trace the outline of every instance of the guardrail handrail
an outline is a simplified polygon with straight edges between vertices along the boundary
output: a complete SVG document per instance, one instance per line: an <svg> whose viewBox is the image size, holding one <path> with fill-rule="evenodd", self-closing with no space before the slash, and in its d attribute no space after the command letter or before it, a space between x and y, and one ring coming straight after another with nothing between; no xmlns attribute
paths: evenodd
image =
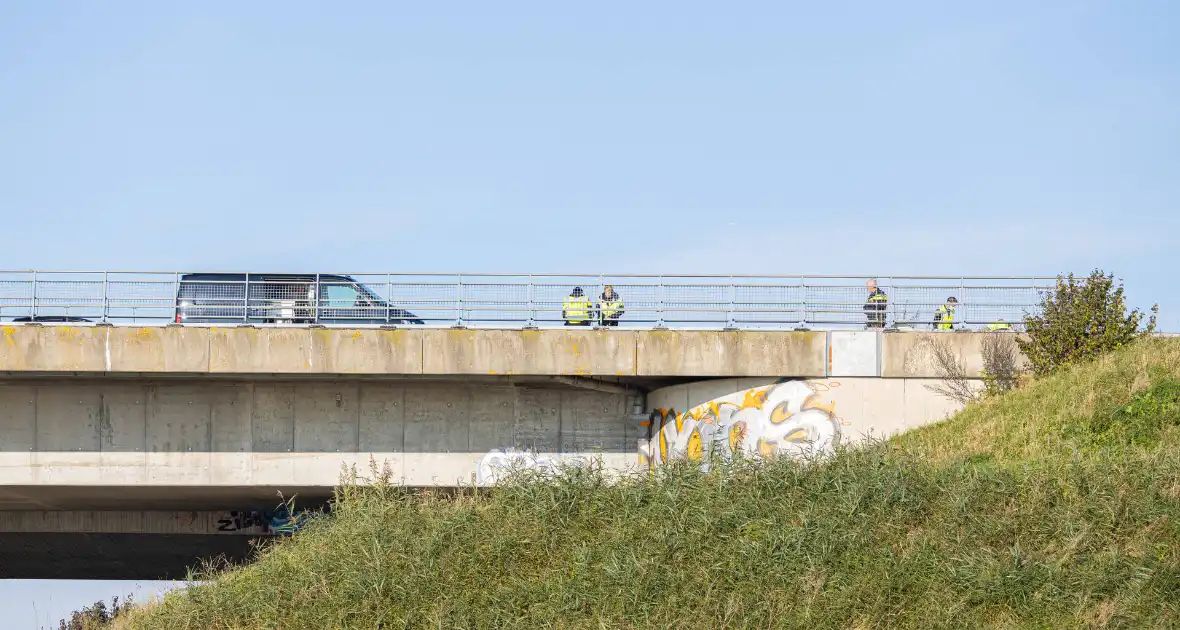
<svg viewBox="0 0 1180 630"><path fill-rule="evenodd" d="M866 328L866 280L875 279L888 296L885 314L887 327L931 327L937 309L952 295L958 299L953 323L968 330L1003 321L1016 327L1057 283L1057 276L951 276L796 274L640 274L631 273L515 274L499 272L316 273L239 271L70 271L0 270L0 321L54 322L63 318L110 324L396 326L402 325L525 328L569 325L562 306L573 286L581 286L591 305L583 321L578 311L572 319L605 326L743 329ZM619 318L605 317L597 299L608 284L615 288L623 304Z"/></svg>

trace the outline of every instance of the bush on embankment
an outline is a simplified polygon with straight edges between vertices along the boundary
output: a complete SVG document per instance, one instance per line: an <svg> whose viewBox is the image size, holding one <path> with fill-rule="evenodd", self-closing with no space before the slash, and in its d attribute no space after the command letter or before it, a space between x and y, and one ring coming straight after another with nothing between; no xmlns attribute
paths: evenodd
<svg viewBox="0 0 1180 630"><path fill-rule="evenodd" d="M971 406L957 417L880 444L839 454L821 465L743 462L707 475L684 466L612 486L595 473L573 472L554 482L512 484L491 494L413 496L390 485L342 489L333 517L271 547L253 564L165 598L120 625L133 629L322 628L1086 628L1163 628L1180 622L1180 428L1176 421L1180 390L1180 342L1158 340L1140 343L1090 364L1071 368L1022 390Z"/></svg>

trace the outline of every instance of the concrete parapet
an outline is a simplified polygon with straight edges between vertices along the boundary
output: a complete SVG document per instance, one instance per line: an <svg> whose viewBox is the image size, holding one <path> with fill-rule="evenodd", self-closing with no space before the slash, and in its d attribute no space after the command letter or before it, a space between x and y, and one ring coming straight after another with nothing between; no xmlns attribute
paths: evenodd
<svg viewBox="0 0 1180 630"><path fill-rule="evenodd" d="M984 335L968 333L915 333L767 331L598 330L592 329L529 330L409 329L387 330L370 329L177 327L136 328L132 327L0 326L0 373L61 373L339 375L542 375L724 377L765 376L817 377L836 376L940 377L929 361L922 360L922 344L930 340L945 343L961 355L971 375L977 375L983 364L979 346Z"/></svg>
<svg viewBox="0 0 1180 630"><path fill-rule="evenodd" d="M113 372L116 365L121 372L179 373L198 373L208 371L210 367L210 353L209 332L190 328L145 328L120 329L120 334L107 334L103 344L103 367ZM77 330L95 330L100 335L104 333L103 329L78 328Z"/></svg>
<svg viewBox="0 0 1180 630"><path fill-rule="evenodd" d="M826 353L824 332L671 331L645 331L637 335L637 374L648 376L759 376L771 375L820 376L825 375Z"/></svg>
<svg viewBox="0 0 1180 630"><path fill-rule="evenodd" d="M719 332L598 330L590 329L548 330L347 329L218 327L126 327L4 326L0 349L0 373L264 374L471 375L477 374L634 376L639 375L713 376L786 374L823 375L825 362L825 333L800 332Z"/></svg>
<svg viewBox="0 0 1180 630"><path fill-rule="evenodd" d="M5 325L0 327L3 339L0 343L0 368L6 371L104 371L106 366L107 335L105 329L58 326L49 327Z"/></svg>
<svg viewBox="0 0 1180 630"><path fill-rule="evenodd" d="M540 375L636 375L636 337L639 333L628 331L609 331L586 329L552 330L459 330L431 330L423 332L422 359L422 372L426 374L517 374Z"/></svg>
<svg viewBox="0 0 1180 630"><path fill-rule="evenodd" d="M969 378L979 378L984 368L982 345L988 333L931 332L927 333L894 333L881 335L881 376L887 378L944 377L931 357L932 344L941 345L959 360ZM1009 336L1014 340L1021 336L1016 333L990 333Z"/></svg>
<svg viewBox="0 0 1180 630"><path fill-rule="evenodd" d="M241 328L204 328L210 348L208 368L200 371L211 373L326 374L422 374L422 337L425 331L405 330L274 328L263 329ZM111 335L118 335L120 329L112 329Z"/></svg>

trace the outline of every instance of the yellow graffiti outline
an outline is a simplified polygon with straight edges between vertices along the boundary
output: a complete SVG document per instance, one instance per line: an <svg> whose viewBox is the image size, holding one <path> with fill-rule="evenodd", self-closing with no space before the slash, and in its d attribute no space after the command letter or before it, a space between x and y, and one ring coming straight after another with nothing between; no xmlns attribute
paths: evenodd
<svg viewBox="0 0 1180 630"><path fill-rule="evenodd" d="M781 441L795 443L802 442L806 442L809 434L805 429L798 429L783 437Z"/></svg>
<svg viewBox="0 0 1180 630"><path fill-rule="evenodd" d="M694 428L689 437L686 448L686 456L690 461L699 462L703 457L703 449L702 440L699 428Z"/></svg>
<svg viewBox="0 0 1180 630"><path fill-rule="evenodd" d="M667 438L665 429L669 416L674 416L676 413L674 409L667 409L659 408L661 415L658 441L659 439L660 461L663 463L668 461L668 449Z"/></svg>
<svg viewBox="0 0 1180 630"><path fill-rule="evenodd" d="M779 425L790 419L795 414L787 412L786 407L790 401L786 401L775 406L771 411L768 419L772 425Z"/></svg>
<svg viewBox="0 0 1180 630"><path fill-rule="evenodd" d="M768 440L760 437L757 442L757 449L760 455L767 458L772 458L775 454L776 441Z"/></svg>
<svg viewBox="0 0 1180 630"><path fill-rule="evenodd" d="M747 431L747 423L743 420L739 420L729 427L729 443L731 453L737 453L738 449L745 439Z"/></svg>
<svg viewBox="0 0 1180 630"><path fill-rule="evenodd" d="M668 450L667 439L663 430L661 430L659 434L659 441L660 461L663 463L668 461Z"/></svg>
<svg viewBox="0 0 1180 630"><path fill-rule="evenodd" d="M770 386L762 386L764 387L752 388L744 392L743 400L738 409L739 411L748 408L752 408L760 410L765 404L769 394Z"/></svg>

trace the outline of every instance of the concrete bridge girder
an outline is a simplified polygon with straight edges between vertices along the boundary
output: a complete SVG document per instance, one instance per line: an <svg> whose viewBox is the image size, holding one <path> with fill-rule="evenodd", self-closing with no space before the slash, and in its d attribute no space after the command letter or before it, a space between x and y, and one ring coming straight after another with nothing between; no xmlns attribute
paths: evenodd
<svg viewBox="0 0 1180 630"><path fill-rule="evenodd" d="M367 477L371 461L390 472L393 481L412 486L450 486L475 483L480 461L491 453L515 449L539 452L559 459L572 454L596 456L614 468L635 462L639 434L633 389L574 376L560 383L537 380L528 385L456 378L449 381L337 379L137 379L44 377L0 382L0 499L7 509L27 507L69 510L83 493L62 494L61 488L88 488L91 495L120 497L131 505L147 500L152 488L182 488L193 501L207 505L221 495L217 487L316 488L328 494L349 467Z"/></svg>

